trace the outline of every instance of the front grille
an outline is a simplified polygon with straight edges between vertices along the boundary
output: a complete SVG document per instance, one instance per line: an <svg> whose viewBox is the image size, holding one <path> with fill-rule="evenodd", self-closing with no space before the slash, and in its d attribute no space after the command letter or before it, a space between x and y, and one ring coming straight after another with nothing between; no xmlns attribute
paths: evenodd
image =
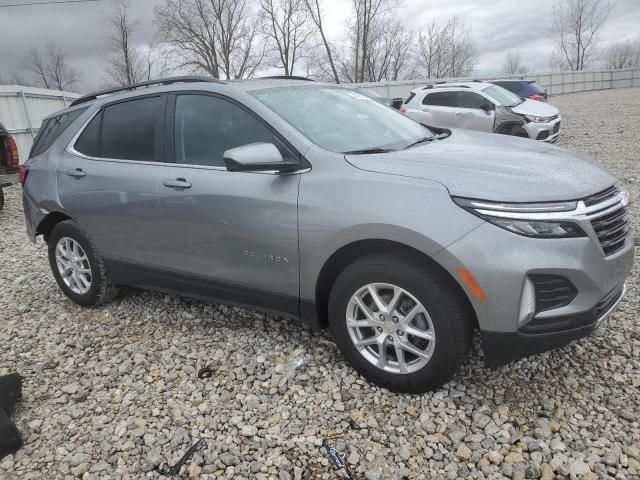
<svg viewBox="0 0 640 480"><path fill-rule="evenodd" d="M594 205L598 203L603 202L610 198L614 196L619 192L615 185L609 188L584 199L584 202L587 207Z"/></svg>
<svg viewBox="0 0 640 480"><path fill-rule="evenodd" d="M621 206L619 209L607 214L591 220L591 224L597 236L605 256L611 255L624 248L629 232L629 218L625 207Z"/></svg>
<svg viewBox="0 0 640 480"><path fill-rule="evenodd" d="M559 132L560 128L561 121L560 123L560 121L555 124L554 123L553 129L553 133L555 134Z"/></svg>
<svg viewBox="0 0 640 480"><path fill-rule="evenodd" d="M543 311L561 307L570 304L577 295L578 292L575 286L565 277L556 275L540 274L528 275L534 286L536 303L535 312L537 314Z"/></svg>

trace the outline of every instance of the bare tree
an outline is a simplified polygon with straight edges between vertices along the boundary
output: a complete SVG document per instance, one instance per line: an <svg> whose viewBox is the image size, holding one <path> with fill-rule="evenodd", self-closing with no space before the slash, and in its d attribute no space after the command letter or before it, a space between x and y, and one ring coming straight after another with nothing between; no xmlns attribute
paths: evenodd
<svg viewBox="0 0 640 480"><path fill-rule="evenodd" d="M612 69L633 68L640 67L640 40L628 41L615 43L607 48L605 52L605 60L608 69Z"/></svg>
<svg viewBox="0 0 640 480"><path fill-rule="evenodd" d="M557 44L556 61L563 70L583 70L593 58L597 47L598 40L597 33L607 19L613 7L609 0L562 0L554 6L554 21L553 32Z"/></svg>
<svg viewBox="0 0 640 480"><path fill-rule="evenodd" d="M363 82L370 79L367 73L367 62L372 54L371 50L374 49L376 24L382 21L382 19L396 3L396 0L353 0L354 15L350 25L351 55L346 62L343 62L343 71L349 79L355 82Z"/></svg>
<svg viewBox="0 0 640 480"><path fill-rule="evenodd" d="M293 75L295 64L305 56L304 48L309 46L309 41L314 31L311 25L309 11L304 0L259 0L265 23L265 34L271 43L277 59L274 66L283 69L285 75Z"/></svg>
<svg viewBox="0 0 640 480"><path fill-rule="evenodd" d="M336 83L340 83L338 72L334 60L334 55L332 51L332 47L329 42L326 36L323 25L321 5L320 0L304 0L308 10L311 21L315 24L317 31L320 36L326 55L326 61L331 71L331 75ZM322 71L322 66L323 62L319 66ZM316 55L317 60L319 56Z"/></svg>
<svg viewBox="0 0 640 480"><path fill-rule="evenodd" d="M110 28L108 39L110 50L109 58L108 75L110 82L119 86L131 85L143 81L145 77L145 67L143 58L135 46L135 37L139 29L139 21L132 18L129 8L129 0L112 0L112 9L107 20Z"/></svg>
<svg viewBox="0 0 640 480"><path fill-rule="evenodd" d="M471 37L470 29L458 17L453 17L443 26L438 26L435 22L431 23L425 32L421 32L418 38L418 60L427 78L438 78L467 76L471 74L477 63L478 57L476 46Z"/></svg>
<svg viewBox="0 0 640 480"><path fill-rule="evenodd" d="M156 18L163 40L170 50L178 59L177 68L189 68L207 73L216 78L243 78L253 76L265 57L265 42L259 42L259 32L260 22L249 0L165 0L164 4L156 9Z"/></svg>
<svg viewBox="0 0 640 480"><path fill-rule="evenodd" d="M400 19L390 20L374 24L371 28L371 35L372 41L368 49L368 54L365 59L366 75L368 81L396 80L409 75L410 64L412 59L412 50L415 33L405 29Z"/></svg>
<svg viewBox="0 0 640 480"><path fill-rule="evenodd" d="M517 51L511 51L506 54L503 65L503 72L508 75L515 74L525 74L529 73L530 69L527 65L523 63L520 53Z"/></svg>
<svg viewBox="0 0 640 480"><path fill-rule="evenodd" d="M26 57L25 69L34 76L35 83L45 88L61 90L73 90L77 88L79 79L79 74L68 64L66 52L57 44L51 42L42 50L35 48L30 49Z"/></svg>

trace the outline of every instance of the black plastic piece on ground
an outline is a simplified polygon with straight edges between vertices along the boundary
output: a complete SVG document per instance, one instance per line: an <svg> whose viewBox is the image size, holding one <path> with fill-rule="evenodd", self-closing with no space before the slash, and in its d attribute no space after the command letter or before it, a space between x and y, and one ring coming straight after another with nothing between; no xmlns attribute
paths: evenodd
<svg viewBox="0 0 640 480"><path fill-rule="evenodd" d="M179 474L181 467L188 462L190 458L194 455L196 451L200 449L203 444L206 445L206 439L203 438L190 447L180 460L172 467L164 467L160 466L156 467L156 471L160 474L166 476L171 476Z"/></svg>
<svg viewBox="0 0 640 480"><path fill-rule="evenodd" d="M330 446L326 438L322 443L322 447L326 450L338 470L344 471L344 478L348 480L355 480L355 478L349 469L345 459L346 455L343 453Z"/></svg>
<svg viewBox="0 0 640 480"><path fill-rule="evenodd" d="M20 376L16 373L0 377L0 459L4 458L5 456L16 452L23 444L20 434L16 427L11 420L10 417L13 413L16 401L22 397L22 384Z"/></svg>
<svg viewBox="0 0 640 480"><path fill-rule="evenodd" d="M214 372L212 368L208 366L205 366L198 371L197 375L199 379L203 379L210 378L212 377Z"/></svg>

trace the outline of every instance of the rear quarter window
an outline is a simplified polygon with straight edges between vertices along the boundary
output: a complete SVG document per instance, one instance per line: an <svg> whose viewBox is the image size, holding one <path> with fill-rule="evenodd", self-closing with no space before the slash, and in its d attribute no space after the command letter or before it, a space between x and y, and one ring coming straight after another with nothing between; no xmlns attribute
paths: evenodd
<svg viewBox="0 0 640 480"><path fill-rule="evenodd" d="M421 103L424 105L439 106L456 107L457 103L455 95L455 92L433 92L426 95Z"/></svg>
<svg viewBox="0 0 640 480"><path fill-rule="evenodd" d="M36 137L30 153L30 158L44 153L55 141L87 108L78 109L44 120Z"/></svg>

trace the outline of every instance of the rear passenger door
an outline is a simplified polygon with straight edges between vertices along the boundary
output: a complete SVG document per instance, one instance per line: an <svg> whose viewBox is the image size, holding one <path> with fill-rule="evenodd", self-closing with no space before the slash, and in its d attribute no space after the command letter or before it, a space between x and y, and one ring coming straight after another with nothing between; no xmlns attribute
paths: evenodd
<svg viewBox="0 0 640 480"><path fill-rule="evenodd" d="M158 185L157 166L162 160L164 115L166 106L166 96L156 95L127 100L107 105L95 114L78 136L69 151L65 152L58 165L57 176L59 197L63 207L91 237L101 255L114 262L144 266L161 266L165 260L159 255L162 238L162 219L158 199Z"/></svg>
<svg viewBox="0 0 640 480"><path fill-rule="evenodd" d="M423 98L421 107L423 122L428 125L446 127L454 127L453 109L455 106L454 92L446 91L434 91L429 93Z"/></svg>
<svg viewBox="0 0 640 480"><path fill-rule="evenodd" d="M170 157L174 165L166 164L159 179L160 197L165 223L164 236L165 256L171 260L177 283L184 290L225 301L258 306L268 310L297 315L299 291L297 209L299 174L280 175L271 173L231 172L226 170L222 154L228 149L257 142L275 143L285 157L300 160L297 155L268 125L246 108L227 98L213 94L185 93L175 95L172 102L174 114L167 120L174 125L168 139Z"/></svg>

